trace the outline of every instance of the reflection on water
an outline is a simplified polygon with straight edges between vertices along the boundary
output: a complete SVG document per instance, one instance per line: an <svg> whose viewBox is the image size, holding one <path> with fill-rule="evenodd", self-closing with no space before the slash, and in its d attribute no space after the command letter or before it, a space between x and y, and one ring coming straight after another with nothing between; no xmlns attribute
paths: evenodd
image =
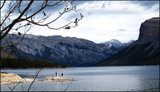
<svg viewBox="0 0 160 92"><path fill-rule="evenodd" d="M45 78L46 77L55 75L55 72L58 72L59 74L64 73L64 77L76 80L78 81L68 82L35 82L31 89L33 91L65 91L63 90L72 91L132 91L157 90L158 92L159 88L159 66L111 66L109 67L80 67L64 69L43 69L40 73L37 79L41 80ZM26 69L22 70L1 70L3 71L15 73L19 74L21 77L28 78L33 78L37 70L37 69ZM24 91L28 88L30 83L22 83L18 85L15 90L20 91ZM6 91L9 90L8 85L2 85L1 88L2 91ZM9 85L9 86L13 87L15 85Z"/></svg>

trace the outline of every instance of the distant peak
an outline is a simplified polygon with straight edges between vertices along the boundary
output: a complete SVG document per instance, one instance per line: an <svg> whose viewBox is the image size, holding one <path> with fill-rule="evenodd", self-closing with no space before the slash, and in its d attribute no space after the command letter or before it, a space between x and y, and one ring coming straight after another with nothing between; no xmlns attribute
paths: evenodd
<svg viewBox="0 0 160 92"><path fill-rule="evenodd" d="M118 40L116 39L111 39L111 40L108 41L111 42L115 42L122 43Z"/></svg>

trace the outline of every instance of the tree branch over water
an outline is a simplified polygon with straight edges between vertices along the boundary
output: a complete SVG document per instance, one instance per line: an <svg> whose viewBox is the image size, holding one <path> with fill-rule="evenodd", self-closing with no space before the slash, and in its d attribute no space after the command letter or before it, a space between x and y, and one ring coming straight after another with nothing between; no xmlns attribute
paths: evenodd
<svg viewBox="0 0 160 92"><path fill-rule="evenodd" d="M35 80L40 72L41 70L40 68L38 72L36 72L36 74L33 80L29 86L28 91L26 92L29 92L31 88L31 87L35 81Z"/></svg>

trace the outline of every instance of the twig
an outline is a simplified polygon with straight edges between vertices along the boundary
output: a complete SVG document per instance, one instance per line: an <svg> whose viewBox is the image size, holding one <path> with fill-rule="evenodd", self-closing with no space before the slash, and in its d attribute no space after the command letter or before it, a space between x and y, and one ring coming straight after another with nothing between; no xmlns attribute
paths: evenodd
<svg viewBox="0 0 160 92"><path fill-rule="evenodd" d="M72 84L72 80L71 83L63 90L66 91L67 91L67 90L70 86Z"/></svg>
<svg viewBox="0 0 160 92"><path fill-rule="evenodd" d="M40 69L36 74L33 80L29 86L28 91L26 92L29 92L31 87L35 81L35 80L40 72L42 70Z"/></svg>
<svg viewBox="0 0 160 92"><path fill-rule="evenodd" d="M11 91L12 92L13 92L16 87L22 82L20 80L12 89L9 85L8 87Z"/></svg>

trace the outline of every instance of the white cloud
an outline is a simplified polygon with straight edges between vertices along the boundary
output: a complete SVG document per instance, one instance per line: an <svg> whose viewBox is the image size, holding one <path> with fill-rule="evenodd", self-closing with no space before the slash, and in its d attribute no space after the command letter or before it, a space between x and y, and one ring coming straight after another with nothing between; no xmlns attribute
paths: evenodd
<svg viewBox="0 0 160 92"><path fill-rule="evenodd" d="M116 1L108 1L110 2L102 1L96 1L92 2L89 2L83 3L77 6L77 7L79 10L80 13L81 11L84 15L84 19L80 22L78 27L70 30L57 30L59 31L47 29L46 27L41 27L35 26L30 32L33 34L39 35L43 35L47 36L48 35L56 35L69 36L87 39L98 43L107 41L108 40L113 39L117 39L123 42L126 42L130 40L136 40L138 37L139 32L140 24L145 21L145 20L150 18L159 16L159 11L155 11L155 9L159 6L155 5L147 10L145 7L144 7L137 4L130 3L129 1L122 1L124 2ZM70 15L66 15L59 22L55 24L56 26L65 24L68 20L64 18L68 18L69 16ZM119 29L123 29L127 31L119 31Z"/></svg>

